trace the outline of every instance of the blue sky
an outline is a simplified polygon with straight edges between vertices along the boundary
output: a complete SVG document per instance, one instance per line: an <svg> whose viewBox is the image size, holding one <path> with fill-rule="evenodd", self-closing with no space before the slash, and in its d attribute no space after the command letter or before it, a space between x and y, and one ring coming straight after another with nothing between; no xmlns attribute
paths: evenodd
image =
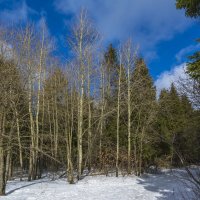
<svg viewBox="0 0 200 200"><path fill-rule="evenodd" d="M175 0L14 0L0 0L0 19L2 24L17 24L31 20L38 24L43 16L46 20L49 32L52 36L56 38L58 52L67 57L68 53L66 46L67 37L69 34L69 29L74 17L79 11L81 7L87 8L89 14L96 25L98 30L102 34L105 44L114 43L125 40L129 37L132 37L133 41L140 46L140 52L145 59L149 67L151 74L159 87L168 87L170 78L175 79L183 73L186 60L188 55L195 51L200 49L200 47L195 41L200 35L200 24L197 20L186 18L183 11L176 10L175 5Z"/></svg>

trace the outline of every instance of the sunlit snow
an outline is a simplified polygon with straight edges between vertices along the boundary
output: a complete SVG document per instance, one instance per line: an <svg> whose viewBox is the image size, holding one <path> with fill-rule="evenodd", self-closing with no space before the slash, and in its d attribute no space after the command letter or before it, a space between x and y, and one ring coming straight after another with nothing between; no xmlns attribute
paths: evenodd
<svg viewBox="0 0 200 200"><path fill-rule="evenodd" d="M71 185L67 183L66 179L60 179L53 181L49 178L45 178L35 181L31 182L23 181L21 182L17 180L11 181L8 182L6 192L7 190L7 196L3 197L0 197L0 200L68 200L132 200L136 199L141 200L152 200L156 199L165 200L181 200L186 195L190 195L191 191L186 186L175 174L168 172L163 173L155 175L145 175L140 178L133 176L128 176L123 177L121 176L117 178L113 176L108 177L104 176L88 176L83 179L75 184Z"/></svg>

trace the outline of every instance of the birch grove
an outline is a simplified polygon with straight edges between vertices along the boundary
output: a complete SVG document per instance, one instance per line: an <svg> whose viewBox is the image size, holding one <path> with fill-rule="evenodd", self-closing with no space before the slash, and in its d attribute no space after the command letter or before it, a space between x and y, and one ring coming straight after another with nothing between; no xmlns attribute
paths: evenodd
<svg viewBox="0 0 200 200"><path fill-rule="evenodd" d="M172 84L171 89L162 91L159 97L156 96L156 89L145 60L140 54L137 43L133 43L131 38L121 46L111 44L106 46L95 25L89 17L86 10L82 10L74 21L70 34L66 36L63 44L68 48L59 57L44 18L38 26L30 23L17 27L1 29L0 40L0 180L0 195L5 195L6 183L14 177L19 177L21 181L26 179L30 181L41 178L48 173L53 174L53 179L64 176L71 185L75 183L86 176L100 174L121 176L134 174L140 176L152 166L161 167L176 166L180 165L180 160L176 152L180 151L180 154L185 156L187 163L191 162L189 158L198 161L199 155L197 150L193 150L192 145L199 146L198 133L198 109L195 110L187 96L181 96ZM189 131L191 137L187 136ZM69 57L65 56L69 53Z"/></svg>

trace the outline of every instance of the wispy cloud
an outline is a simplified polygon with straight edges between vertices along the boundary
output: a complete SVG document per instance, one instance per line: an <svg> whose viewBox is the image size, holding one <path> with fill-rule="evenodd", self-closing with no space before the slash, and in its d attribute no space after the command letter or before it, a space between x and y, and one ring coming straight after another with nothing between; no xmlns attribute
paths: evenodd
<svg viewBox="0 0 200 200"><path fill-rule="evenodd" d="M13 24L15 24L21 22L26 22L28 19L29 15L34 14L37 12L27 6L26 1L22 0L24 1L19 1L16 3L11 3L11 7L7 8L4 8L2 11L0 8L0 19L1 23L8 25ZM4 3L4 1L1 2Z"/></svg>
<svg viewBox="0 0 200 200"><path fill-rule="evenodd" d="M108 40L122 40L130 36L141 45L144 50L153 48L156 44L162 40L167 40L173 37L177 33L181 32L188 28L192 23L190 19L186 19L183 11L177 11L175 7L175 0L122 0L81 0L77 1L71 0L54 0L54 5L58 11L67 14L74 14L78 13L81 7L85 7L89 12L95 21L99 29L104 36Z"/></svg>
<svg viewBox="0 0 200 200"><path fill-rule="evenodd" d="M176 66L172 69L169 71L165 71L159 76L155 82L155 85L157 90L157 94L160 94L160 91L165 88L165 89L169 89L172 83L174 83L176 85L180 79L183 79L187 77L186 72L185 74L186 68L186 63L183 63L183 64Z"/></svg>
<svg viewBox="0 0 200 200"><path fill-rule="evenodd" d="M195 45L191 45L184 48L179 51L175 56L177 61L179 62L183 62L183 60L186 60L188 55L193 53L194 51L199 50L200 50L200 45L199 43Z"/></svg>

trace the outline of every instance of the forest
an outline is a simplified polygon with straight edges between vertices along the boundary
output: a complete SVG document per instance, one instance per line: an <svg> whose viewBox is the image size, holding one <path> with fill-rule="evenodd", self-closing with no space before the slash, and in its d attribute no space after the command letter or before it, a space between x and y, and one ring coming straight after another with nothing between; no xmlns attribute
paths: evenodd
<svg viewBox="0 0 200 200"><path fill-rule="evenodd" d="M107 175L112 172L115 176L132 174L140 176L155 166L156 170L160 168L177 168L192 165L199 165L200 157L200 89L199 52L191 56L186 69L187 78L181 79L176 83L172 83L169 90L163 89L158 93L146 63L137 44L133 42L135 38L129 38L118 45L111 44L106 47L102 45L103 38L88 15L87 11L83 9L76 18L71 28L71 34L65 40L71 56L61 55L65 58L62 62L55 53L56 46L54 40L49 34L44 19L39 27L32 22L16 27L0 27L0 195L5 195L6 182L16 176L23 180L27 178L29 182L41 178L44 173L56 173L63 171L61 176L65 176L67 181L72 184L81 179L87 174L100 174Z"/></svg>

